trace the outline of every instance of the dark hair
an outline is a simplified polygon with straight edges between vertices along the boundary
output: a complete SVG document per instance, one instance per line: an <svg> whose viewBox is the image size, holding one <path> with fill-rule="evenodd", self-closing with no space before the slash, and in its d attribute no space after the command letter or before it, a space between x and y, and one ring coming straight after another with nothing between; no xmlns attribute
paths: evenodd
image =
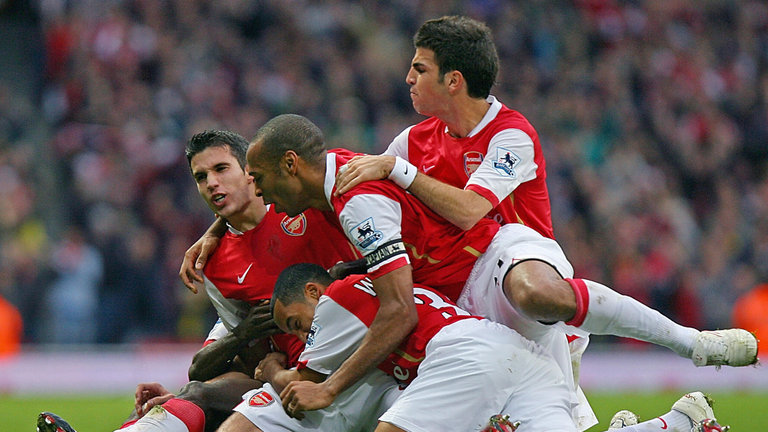
<svg viewBox="0 0 768 432"><path fill-rule="evenodd" d="M261 142L261 151L260 156L264 158L265 162L272 163L276 166L284 153L289 150L293 150L299 157L312 164L322 163L326 150L323 134L321 130L307 118L294 114L284 114L273 118L263 125L257 132L252 141L252 143Z"/></svg>
<svg viewBox="0 0 768 432"><path fill-rule="evenodd" d="M271 309L274 313L274 305L278 299L285 306L301 301L305 301L304 292L304 286L309 282L319 283L327 286L331 284L334 280L324 268L316 264L304 263L300 263L288 267L281 272L275 284L271 304Z"/></svg>
<svg viewBox="0 0 768 432"><path fill-rule="evenodd" d="M233 132L222 130L207 130L192 136L185 147L185 154L191 167L191 159L196 155L206 149L213 146L228 147L230 152L237 160L241 168L245 170L246 162L246 154L249 143L245 138L238 134Z"/></svg>
<svg viewBox="0 0 768 432"><path fill-rule="evenodd" d="M416 33L413 39L414 47L430 49L435 53L435 59L441 75L454 70L461 72L467 83L469 96L476 98L486 98L490 94L490 90L495 82L499 67L499 58L489 28L483 23L464 16L445 16L440 18L429 20L423 23Z"/></svg>

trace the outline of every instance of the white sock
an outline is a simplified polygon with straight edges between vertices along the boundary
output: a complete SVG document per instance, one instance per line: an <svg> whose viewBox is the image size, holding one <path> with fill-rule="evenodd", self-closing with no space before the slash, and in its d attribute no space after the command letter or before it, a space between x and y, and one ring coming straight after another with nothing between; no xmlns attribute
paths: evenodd
<svg viewBox="0 0 768 432"><path fill-rule="evenodd" d="M617 430L623 432L656 432L660 431L667 432L690 432L693 424L690 418L684 414L674 410L671 411L659 417L631 426L627 426Z"/></svg>
<svg viewBox="0 0 768 432"><path fill-rule="evenodd" d="M637 339L667 347L683 357L690 358L696 337L700 332L696 329L682 326L674 322L656 310L652 309L631 297L623 295L599 283L583 279L566 279L572 286L577 297L577 312L575 318L567 323L593 334L606 334Z"/></svg>
<svg viewBox="0 0 768 432"><path fill-rule="evenodd" d="M204 430L205 418L203 411L198 407L192 403L181 399L172 399L162 405L153 407L149 412L136 422L114 432L201 432Z"/></svg>

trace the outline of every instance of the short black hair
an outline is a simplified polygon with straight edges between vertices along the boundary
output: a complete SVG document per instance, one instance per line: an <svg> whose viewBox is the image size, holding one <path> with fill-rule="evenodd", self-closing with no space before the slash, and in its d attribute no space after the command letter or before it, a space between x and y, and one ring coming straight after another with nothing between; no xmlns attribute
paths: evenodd
<svg viewBox="0 0 768 432"><path fill-rule="evenodd" d="M286 151L291 150L304 160L314 165L323 162L326 150L324 138L321 129L305 117L295 114L284 114L272 118L259 129L253 139L252 143L261 142L261 155L266 163L277 166L282 156Z"/></svg>
<svg viewBox="0 0 768 432"><path fill-rule="evenodd" d="M271 309L274 313L274 306L278 300L285 306L298 302L305 302L304 287L308 282L313 282L322 284L326 286L330 285L334 280L322 266L316 264L306 263L301 263L292 265L283 270L276 281L271 302Z"/></svg>
<svg viewBox="0 0 768 432"><path fill-rule="evenodd" d="M435 54L435 60L442 75L454 70L461 72L467 83L469 97L478 98L487 98L498 74L499 60L490 30L484 23L465 16L446 16L424 22L414 35L413 42L415 48L424 48L432 50Z"/></svg>
<svg viewBox="0 0 768 432"><path fill-rule="evenodd" d="M191 160L194 156L208 148L213 146L228 147L230 152L237 160L241 168L245 170L246 164L246 154L249 143L244 137L234 132L223 130L206 130L192 136L185 146L185 154L191 168Z"/></svg>

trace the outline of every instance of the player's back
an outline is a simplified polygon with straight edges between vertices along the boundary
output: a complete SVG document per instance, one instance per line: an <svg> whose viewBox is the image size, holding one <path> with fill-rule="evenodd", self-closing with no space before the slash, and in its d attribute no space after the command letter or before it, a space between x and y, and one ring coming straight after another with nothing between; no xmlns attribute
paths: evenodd
<svg viewBox="0 0 768 432"><path fill-rule="evenodd" d="M426 347L431 338L443 328L457 321L465 319L480 319L459 308L445 296L434 290L417 284L414 288L414 299L418 316L418 321L416 326L396 351L392 353L378 367L385 372L393 376L403 383L409 382L415 377L418 366L425 356ZM361 275L354 275L342 280L336 281L327 288L324 294L354 315L369 328L379 307L379 301L373 289L373 285L368 277Z"/></svg>
<svg viewBox="0 0 768 432"><path fill-rule="evenodd" d="M413 282L426 284L456 301L477 259L486 249L499 228L497 223L489 219L483 219L471 229L466 231L460 229L431 210L417 198L387 180L376 180L362 183L340 197L332 198L334 209L339 216L346 206L355 196L370 195L383 197L398 204L400 215L390 215L401 218L400 235L406 247L413 269ZM382 235L376 231L377 224L345 228L352 242L361 250L370 249L371 241ZM356 154L340 148L331 152L336 157L336 167L328 167L336 170ZM370 208L362 210L369 213L374 223L377 218L389 218L385 209Z"/></svg>

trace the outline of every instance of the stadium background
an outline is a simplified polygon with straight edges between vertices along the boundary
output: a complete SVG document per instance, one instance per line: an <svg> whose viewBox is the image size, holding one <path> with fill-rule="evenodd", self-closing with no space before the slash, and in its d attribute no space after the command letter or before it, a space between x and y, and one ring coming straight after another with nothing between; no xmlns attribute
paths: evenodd
<svg viewBox="0 0 768 432"><path fill-rule="evenodd" d="M421 120L411 107L404 79L412 54L411 35L423 20L455 12L479 18L491 26L501 59L501 72L493 93L504 103L526 115L538 130L546 157L555 233L580 276L602 281L656 308L683 324L704 328L731 327L736 300L768 280L768 7L764 1L474 0L288 1L202 0L2 0L0 10L0 297L15 307L23 321L21 353L9 338L0 368L0 416L17 414L15 398L48 393L126 394L139 379L168 380L170 386L182 382L189 357L215 318L204 296L187 293L177 276L182 254L213 218L196 194L182 150L186 138L207 127L230 128L249 138L270 116L289 111L304 114L323 127L329 144L377 154L403 127ZM737 410L724 419L737 426L736 414L754 414L768 390L764 368L702 372L654 347L612 338L594 338L587 390L639 394L665 389L687 391L690 384L735 396ZM3 329L14 315L1 301ZM757 422L768 430L768 414ZM669 395L661 406L666 408L675 398Z"/></svg>

